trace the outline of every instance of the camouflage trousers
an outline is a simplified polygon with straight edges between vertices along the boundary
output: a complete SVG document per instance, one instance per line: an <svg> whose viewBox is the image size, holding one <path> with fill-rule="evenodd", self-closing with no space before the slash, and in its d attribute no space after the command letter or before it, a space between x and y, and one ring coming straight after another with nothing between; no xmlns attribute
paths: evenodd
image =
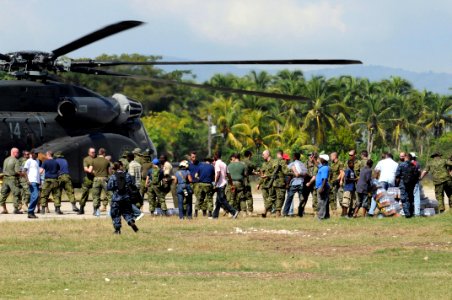
<svg viewBox="0 0 452 300"><path fill-rule="evenodd" d="M30 190L29 186L28 181L26 178L22 177L19 180L20 195L21 203L22 204L28 204L30 200Z"/></svg>
<svg viewBox="0 0 452 300"><path fill-rule="evenodd" d="M199 202L200 196L199 183L197 182L195 183L191 183L190 185L192 189L193 193L193 197L194 195L196 198L195 205L195 209L199 210ZM185 202L185 197L184 200ZM185 203L184 204L185 206Z"/></svg>
<svg viewBox="0 0 452 300"><path fill-rule="evenodd" d="M262 188L262 194L264 202L264 207L266 211L271 211L274 205L276 205L276 192L274 188L272 187L268 188Z"/></svg>
<svg viewBox="0 0 452 300"><path fill-rule="evenodd" d="M45 179L45 180L42 186L41 196L40 201L40 205L43 206L47 206L49 199L50 194L52 194L53 199L55 207L60 207L61 205L61 196L58 181L58 179Z"/></svg>
<svg viewBox="0 0 452 300"><path fill-rule="evenodd" d="M211 183L198 183L198 192L197 199L195 207L195 210L209 211L213 211L213 197L214 191L213 187Z"/></svg>
<svg viewBox="0 0 452 300"><path fill-rule="evenodd" d="M93 199L93 207L96 209L100 207L101 201L101 195L103 190L107 196L107 177L95 177L93 181L92 191Z"/></svg>
<svg viewBox="0 0 452 300"><path fill-rule="evenodd" d="M93 184L93 180L87 177L86 176L83 180L81 191L82 193L80 200L80 207L82 207L83 208L88 200L89 196L89 192L91 188L92 190Z"/></svg>
<svg viewBox="0 0 452 300"><path fill-rule="evenodd" d="M337 202L341 203L343 196L343 187L341 187L337 185L338 186L334 186L330 189L329 196L329 200L330 212L333 212L337 210Z"/></svg>
<svg viewBox="0 0 452 300"><path fill-rule="evenodd" d="M140 194L144 200L144 196L147 194L149 187L146 186L146 181L145 179L141 179L140 190Z"/></svg>
<svg viewBox="0 0 452 300"><path fill-rule="evenodd" d="M250 185L245 185L244 190L246 205L246 209L241 209L244 211L253 212L253 199L251 187Z"/></svg>
<svg viewBox="0 0 452 300"><path fill-rule="evenodd" d="M231 201L229 202L233 208L237 210L246 212L247 208L246 206L246 202L245 187L242 182L237 181L233 181L234 189L234 191L231 190Z"/></svg>
<svg viewBox="0 0 452 300"><path fill-rule="evenodd" d="M60 191L60 199L64 190L70 202L70 203L74 204L76 203L73 186L71 178L69 174L63 174L58 177L58 183ZM61 198L60 201L61 203Z"/></svg>
<svg viewBox="0 0 452 300"><path fill-rule="evenodd" d="M156 208L160 207L163 210L167 210L167 206L165 200L165 196L166 196L165 192L160 189L158 185L152 185L148 187L147 192L148 199L149 203L149 210L152 214L154 212Z"/></svg>
<svg viewBox="0 0 452 300"><path fill-rule="evenodd" d="M17 178L13 177L7 177L5 176L3 180L3 186L2 184L1 194L0 205L4 205L6 202L7 198L11 192L13 195L13 204L15 209L19 209L20 199L20 195L19 182Z"/></svg>
<svg viewBox="0 0 452 300"><path fill-rule="evenodd" d="M450 180L444 182L440 184L435 184L435 196L439 204L438 207L439 211L444 211L445 209L444 196L444 192L447 196L449 201L449 206L452 210L452 179L448 179Z"/></svg>
<svg viewBox="0 0 452 300"><path fill-rule="evenodd" d="M276 196L275 209L275 210L280 212L284 203L285 199L286 189L285 187L274 187Z"/></svg>

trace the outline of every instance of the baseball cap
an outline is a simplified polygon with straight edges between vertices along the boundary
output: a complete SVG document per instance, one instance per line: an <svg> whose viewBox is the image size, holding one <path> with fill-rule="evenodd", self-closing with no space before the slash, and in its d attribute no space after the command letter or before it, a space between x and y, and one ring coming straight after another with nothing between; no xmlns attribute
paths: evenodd
<svg viewBox="0 0 452 300"><path fill-rule="evenodd" d="M322 154L318 156L320 157L320 158L326 161L329 161L329 156L326 154Z"/></svg>

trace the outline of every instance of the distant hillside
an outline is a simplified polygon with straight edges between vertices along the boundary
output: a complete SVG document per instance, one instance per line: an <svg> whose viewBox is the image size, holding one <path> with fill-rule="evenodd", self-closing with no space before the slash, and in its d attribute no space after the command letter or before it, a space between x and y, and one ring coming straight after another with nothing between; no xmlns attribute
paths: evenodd
<svg viewBox="0 0 452 300"><path fill-rule="evenodd" d="M313 76L323 75L327 78L336 77L343 75L350 75L356 77L367 78L372 81L377 81L390 78L392 76L399 76L409 81L417 90L427 90L442 94L452 94L452 90L448 90L452 87L452 74L446 73L422 72L414 72L401 69L379 66L353 65L336 68L330 68L308 71L303 71L307 80ZM175 69L184 70L191 70L196 76L197 82L203 82L207 80L213 75L217 73L225 74L230 73L240 76L248 74L254 68L250 67L224 66L181 66L177 67L171 66L166 66L161 68L168 72ZM277 73L274 68L268 71L273 74ZM258 69L263 71L263 68Z"/></svg>

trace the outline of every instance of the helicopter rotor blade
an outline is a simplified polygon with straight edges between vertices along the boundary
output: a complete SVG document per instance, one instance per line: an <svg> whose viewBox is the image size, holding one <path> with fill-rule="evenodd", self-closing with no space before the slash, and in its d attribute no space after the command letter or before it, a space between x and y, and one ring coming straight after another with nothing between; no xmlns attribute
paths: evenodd
<svg viewBox="0 0 452 300"><path fill-rule="evenodd" d="M339 65L358 64L362 64L362 62L358 60L336 59L292 59L288 60L248 60L202 61L163 61L141 62L111 61L113 62L89 61L84 62L82 61L73 61L72 64L77 66L96 67L114 66L125 65Z"/></svg>
<svg viewBox="0 0 452 300"><path fill-rule="evenodd" d="M74 67L76 68L71 68L71 72L94 75L104 75L120 77L129 77L132 75L127 74L114 72L106 70L101 70L93 68L83 67Z"/></svg>
<svg viewBox="0 0 452 300"><path fill-rule="evenodd" d="M153 82L158 84L171 85L180 85L194 88L207 89L205 90L218 91L228 93L234 93L244 95L251 95L261 97L282 99L285 100L297 100L306 101L310 99L303 96L290 95L258 91L253 91L240 89L221 87L215 87L210 85L202 84L198 84L186 82L167 79L134 75L129 74L112 72L110 71L84 67L77 67L70 70L74 72L95 75L106 75L113 76L122 77Z"/></svg>
<svg viewBox="0 0 452 300"><path fill-rule="evenodd" d="M198 84L167 79L157 78L153 77L137 76L131 75L132 78L137 79L145 80L160 84L169 85L180 85L189 87L209 90L214 91L218 91L228 93L234 93L242 95L251 95L261 97L282 99L285 100L298 100L305 101L309 100L309 98L302 96L281 94L268 92L256 91L223 87L215 87L210 85L202 84Z"/></svg>
<svg viewBox="0 0 452 300"><path fill-rule="evenodd" d="M93 32L82 37L63 46L52 51L52 57L55 58L61 56L78 49L83 47L87 45L102 39L115 34L135 27L144 24L144 22L138 21L123 21L113 24L109 25L105 27Z"/></svg>

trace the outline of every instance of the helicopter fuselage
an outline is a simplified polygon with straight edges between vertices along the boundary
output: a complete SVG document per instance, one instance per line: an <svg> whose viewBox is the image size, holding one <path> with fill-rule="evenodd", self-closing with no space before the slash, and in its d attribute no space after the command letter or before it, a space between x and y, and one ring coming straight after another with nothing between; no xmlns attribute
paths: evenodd
<svg viewBox="0 0 452 300"><path fill-rule="evenodd" d="M123 151L135 148L148 149L154 156L156 152L140 120L142 109L141 104L120 94L116 94L111 98L104 97L87 89L73 85L52 81L42 82L23 80L5 80L0 82L0 161L8 156L11 148L16 147L22 150L38 149L42 153L48 150L57 151L62 151L71 166L71 175L75 185L80 185L84 175L82 165L82 161L89 147L104 147L114 160L118 159Z"/></svg>

